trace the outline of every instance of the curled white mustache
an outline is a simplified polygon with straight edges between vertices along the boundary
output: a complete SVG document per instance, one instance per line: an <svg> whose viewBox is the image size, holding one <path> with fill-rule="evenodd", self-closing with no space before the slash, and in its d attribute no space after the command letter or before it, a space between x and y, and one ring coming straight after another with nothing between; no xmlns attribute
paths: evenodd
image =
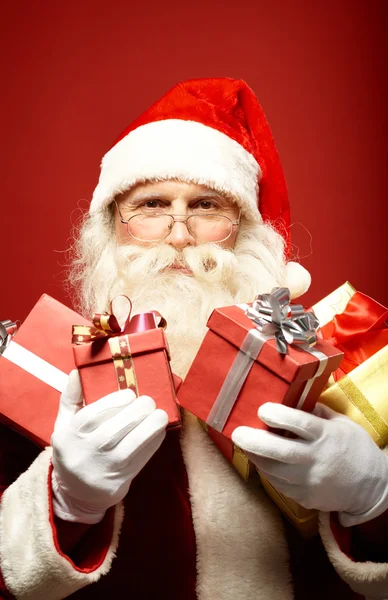
<svg viewBox="0 0 388 600"><path fill-rule="evenodd" d="M236 256L231 251L212 244L205 244L195 247L189 246L181 250L165 244L156 246L144 247L133 245L118 246L118 264L121 271L125 273L130 265L131 276L156 275L168 269L173 266L188 269L196 279L212 282L220 281L233 274L237 264ZM183 275L177 271L174 275Z"/></svg>

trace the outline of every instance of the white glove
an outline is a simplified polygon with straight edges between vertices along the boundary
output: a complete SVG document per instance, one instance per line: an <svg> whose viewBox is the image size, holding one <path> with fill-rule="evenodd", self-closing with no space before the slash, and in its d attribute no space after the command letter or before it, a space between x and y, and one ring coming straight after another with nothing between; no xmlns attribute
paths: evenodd
<svg viewBox="0 0 388 600"><path fill-rule="evenodd" d="M261 420L271 427L289 431L296 435L296 439L289 438L266 431L248 427L237 427L232 434L232 441L245 452L259 470L277 490L306 507L326 511L338 511L341 524L345 526L352 526L369 520L381 514L388 509L388 458L375 444L367 432L359 425L321 404L317 404L313 414L274 403L266 403L259 408L258 413Z"/></svg>
<svg viewBox="0 0 388 600"><path fill-rule="evenodd" d="M82 392L78 371L71 371L67 387L61 397L59 411L51 441L53 449L52 461L53 465L52 486L54 494L53 505L55 514L63 520L93 524L100 521L108 508L116 504L125 497L132 481L160 446L165 436L165 431L168 421L166 412L155 407L155 403L150 397L142 396L136 398L134 392L130 390L117 391L102 398L93 404L83 407Z"/></svg>

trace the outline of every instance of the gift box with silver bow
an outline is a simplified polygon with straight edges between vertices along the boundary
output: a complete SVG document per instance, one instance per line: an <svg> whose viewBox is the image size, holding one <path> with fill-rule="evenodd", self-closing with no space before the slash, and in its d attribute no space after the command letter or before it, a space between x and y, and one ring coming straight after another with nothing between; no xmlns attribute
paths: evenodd
<svg viewBox="0 0 388 600"><path fill-rule="evenodd" d="M236 427L243 425L267 429L266 425L260 421L257 414L259 406L267 402L275 402L311 411L330 375L340 365L343 354L328 342L318 339L316 331L319 323L313 313L306 313L301 305L290 305L290 297L288 288L277 288L270 293L259 296L251 305L231 306L214 310L207 323L209 329L177 397L181 405L199 418L210 427L229 438Z"/></svg>

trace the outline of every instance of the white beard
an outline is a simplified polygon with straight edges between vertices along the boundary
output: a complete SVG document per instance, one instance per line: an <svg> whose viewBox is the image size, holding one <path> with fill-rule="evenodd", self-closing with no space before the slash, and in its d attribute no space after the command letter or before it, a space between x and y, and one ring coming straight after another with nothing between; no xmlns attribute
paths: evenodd
<svg viewBox="0 0 388 600"><path fill-rule="evenodd" d="M173 372L184 378L207 330L206 323L214 308L244 302L251 302L257 294L271 291L273 287L284 284L285 264L282 254L277 262L273 254L266 265L252 251L252 238L247 253L243 239L232 252L211 244L185 248L182 253L167 245L148 248L142 248L138 246L121 246L116 248L115 261L117 268L115 281L105 291L105 302L119 294L124 294L131 298L134 314L154 310L159 311L167 321L167 335L172 357L171 364ZM188 275L168 267L173 264L179 263L185 267L189 267L193 274Z"/></svg>
<svg viewBox="0 0 388 600"><path fill-rule="evenodd" d="M184 378L206 331L206 322L214 308L253 300L257 294L270 292L273 287L287 285L283 238L269 224L242 221L234 249L226 250L212 243L186 248L181 252L166 244L145 248L133 245L117 246L112 218L109 211L87 216L73 245L73 258L69 271L69 283L76 292L74 305L88 319L95 312L102 312L109 309L110 301L119 294L126 294L133 302L133 314L150 310L158 310L168 322L167 332L172 358L172 367L175 373ZM169 267L176 262L191 269L193 275L186 275Z"/></svg>

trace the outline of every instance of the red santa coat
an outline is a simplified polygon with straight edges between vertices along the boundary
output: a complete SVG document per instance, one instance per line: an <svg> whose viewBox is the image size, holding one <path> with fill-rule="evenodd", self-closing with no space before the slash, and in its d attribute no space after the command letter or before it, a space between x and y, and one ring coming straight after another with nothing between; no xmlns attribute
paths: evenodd
<svg viewBox="0 0 388 600"><path fill-rule="evenodd" d="M102 522L92 527L61 522L53 517L50 499L50 448L40 454L32 444L5 428L1 428L1 488L4 492L0 507L0 560L3 581L0 585L0 597L25 599L100 598L112 597L144 600L153 598L173 600L260 600L349 599L363 598L351 590L348 583L361 594L383 600L388 594L388 563L356 562L343 551L351 551L352 530L337 529L336 535L328 515L321 515L321 534L326 550L318 538L309 542L301 540L295 532L285 530L281 516L261 489L247 486L224 459L195 421L187 422L181 441L177 432L170 432L162 446L133 482L124 503L108 511ZM328 555L343 579L336 574L329 562Z"/></svg>

